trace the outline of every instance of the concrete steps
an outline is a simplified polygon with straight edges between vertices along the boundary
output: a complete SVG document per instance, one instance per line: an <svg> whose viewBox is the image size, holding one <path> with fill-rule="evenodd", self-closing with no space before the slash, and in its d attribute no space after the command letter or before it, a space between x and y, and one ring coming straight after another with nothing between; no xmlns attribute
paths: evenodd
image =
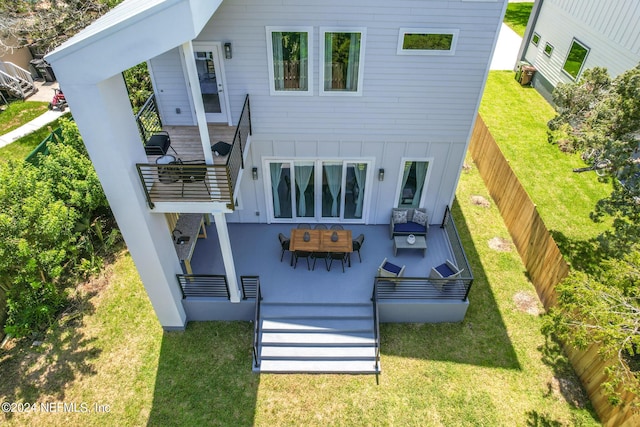
<svg viewBox="0 0 640 427"><path fill-rule="evenodd" d="M260 332L258 350L260 366L253 369L260 372L281 373L332 373L377 374L381 371L376 365L377 346L374 329L372 304L302 303L289 303L261 302Z"/></svg>

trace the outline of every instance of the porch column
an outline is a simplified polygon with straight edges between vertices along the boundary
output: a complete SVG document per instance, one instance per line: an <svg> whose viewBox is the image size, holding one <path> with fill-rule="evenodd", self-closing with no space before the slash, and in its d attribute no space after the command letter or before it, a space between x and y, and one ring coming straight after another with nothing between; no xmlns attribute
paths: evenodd
<svg viewBox="0 0 640 427"><path fill-rule="evenodd" d="M135 163L148 163L140 138L122 74L118 74L97 84L78 83L74 80L60 81L74 117L119 227L159 321L165 330L184 329L186 322L186 316L182 303L182 295L175 276L181 269L164 216L149 211Z"/></svg>
<svg viewBox="0 0 640 427"><path fill-rule="evenodd" d="M222 255L227 278L231 302L240 302L241 299L233 257L228 231L225 214L223 213L213 213L215 223Z"/></svg>
<svg viewBox="0 0 640 427"><path fill-rule="evenodd" d="M181 53L182 52L187 74L188 85L190 89L194 105L194 110L196 114L196 119L201 139L204 155L205 162L208 164L213 164L213 157L211 149L211 143L207 123L206 115L197 71L195 61L195 54L190 40L182 45Z"/></svg>

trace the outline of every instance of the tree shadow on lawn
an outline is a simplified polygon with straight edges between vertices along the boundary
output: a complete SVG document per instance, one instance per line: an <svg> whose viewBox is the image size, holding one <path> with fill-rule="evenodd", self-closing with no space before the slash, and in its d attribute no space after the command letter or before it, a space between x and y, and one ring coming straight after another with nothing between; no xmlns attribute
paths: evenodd
<svg viewBox="0 0 640 427"><path fill-rule="evenodd" d="M97 373L91 362L101 354L102 350L96 347L96 337L88 337L82 332L83 316L93 313L95 309L90 300L96 293L91 293L75 299L43 337L35 338L26 338L12 342L0 352L0 394L2 401L11 402L35 403L42 399L60 402L64 401L66 387L80 377ZM4 414L8 420L13 416L9 411Z"/></svg>
<svg viewBox="0 0 640 427"><path fill-rule="evenodd" d="M153 401L148 425L223 425L246 426L254 424L258 389L260 376L252 372L252 348L253 326L251 322L190 322L184 332L164 332L159 357Z"/></svg>
<svg viewBox="0 0 640 427"><path fill-rule="evenodd" d="M471 238L471 234L457 200L456 199L452 210L456 226L468 259L474 278L469 297L469 305L464 321L460 323L418 324L382 324L381 329L381 352L386 355L447 361L479 366L496 367L520 370L520 365L491 289L479 255Z"/></svg>
<svg viewBox="0 0 640 427"><path fill-rule="evenodd" d="M600 242L596 237L588 240L578 240L569 238L561 232L556 230L549 230L552 236L563 256L571 266L575 270L581 271L589 275L597 275L601 270L601 264L609 255L603 248Z"/></svg>

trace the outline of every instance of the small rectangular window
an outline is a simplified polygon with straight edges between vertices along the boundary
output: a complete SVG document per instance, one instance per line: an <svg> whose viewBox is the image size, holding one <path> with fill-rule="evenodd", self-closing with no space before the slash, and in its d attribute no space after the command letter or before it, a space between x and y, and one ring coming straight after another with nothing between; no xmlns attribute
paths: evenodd
<svg viewBox="0 0 640 427"><path fill-rule="evenodd" d="M563 70L568 74L575 80L577 78L581 71L587 56L590 49L575 39L573 39L568 55L563 66Z"/></svg>
<svg viewBox="0 0 640 427"><path fill-rule="evenodd" d="M312 61L311 42L312 28L299 28L267 27L267 40L270 82L270 91L272 95L308 95L312 94Z"/></svg>
<svg viewBox="0 0 640 427"><path fill-rule="evenodd" d="M545 44L544 53L549 57L550 57L554 49L554 47L548 43Z"/></svg>
<svg viewBox="0 0 640 427"><path fill-rule="evenodd" d="M539 34L535 33L534 33L531 41L534 46L538 46L539 42L540 42L540 38L541 38Z"/></svg>
<svg viewBox="0 0 640 427"><path fill-rule="evenodd" d="M362 80L364 63L365 29L337 29L321 28L320 56L323 64L320 70L320 95L330 94L335 95L362 95Z"/></svg>
<svg viewBox="0 0 640 427"><path fill-rule="evenodd" d="M407 28L401 28L400 30L397 51L397 55L454 55L459 30L443 29Z"/></svg>

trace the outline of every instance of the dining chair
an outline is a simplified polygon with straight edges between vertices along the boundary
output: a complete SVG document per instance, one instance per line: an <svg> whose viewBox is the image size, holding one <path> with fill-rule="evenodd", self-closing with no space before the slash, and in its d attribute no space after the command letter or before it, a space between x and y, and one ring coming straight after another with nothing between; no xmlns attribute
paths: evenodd
<svg viewBox="0 0 640 427"><path fill-rule="evenodd" d="M310 269L309 257L311 256L311 252L303 251L294 251L293 253L294 261L294 265L293 263L294 270L297 266L297 263L299 258L305 258L307 262L307 266L309 271L311 268Z"/></svg>
<svg viewBox="0 0 640 427"><path fill-rule="evenodd" d="M312 252L311 256L313 259L312 270L315 270L316 260L319 259L324 259L327 270L329 269L329 265L328 265L327 261L329 254L328 252Z"/></svg>
<svg viewBox="0 0 640 427"><path fill-rule="evenodd" d="M344 227L342 225L338 224L335 224L331 225L330 229L333 230L344 230Z"/></svg>
<svg viewBox="0 0 640 427"><path fill-rule="evenodd" d="M362 262L360 252L360 250L363 244L365 236L363 234L359 234L352 242L352 247L353 251L358 253L359 258L360 262Z"/></svg>
<svg viewBox="0 0 640 427"><path fill-rule="evenodd" d="M278 236L281 247L282 252L281 253L281 258L280 262L282 262L285 251L289 251L290 245L290 239L285 236L285 235L281 233L280 232Z"/></svg>
<svg viewBox="0 0 640 427"><path fill-rule="evenodd" d="M315 227L316 230L327 230L327 226L323 224L316 224Z"/></svg>
<svg viewBox="0 0 640 427"><path fill-rule="evenodd" d="M341 261L342 268L343 274L345 271L345 258L348 258L347 257L346 253L335 252L331 252L329 255L329 264L327 269L330 271L331 269L332 263L334 260L339 261L337 260Z"/></svg>
<svg viewBox="0 0 640 427"><path fill-rule="evenodd" d="M310 224L306 223L299 223L297 226L298 229L311 229L311 228Z"/></svg>

